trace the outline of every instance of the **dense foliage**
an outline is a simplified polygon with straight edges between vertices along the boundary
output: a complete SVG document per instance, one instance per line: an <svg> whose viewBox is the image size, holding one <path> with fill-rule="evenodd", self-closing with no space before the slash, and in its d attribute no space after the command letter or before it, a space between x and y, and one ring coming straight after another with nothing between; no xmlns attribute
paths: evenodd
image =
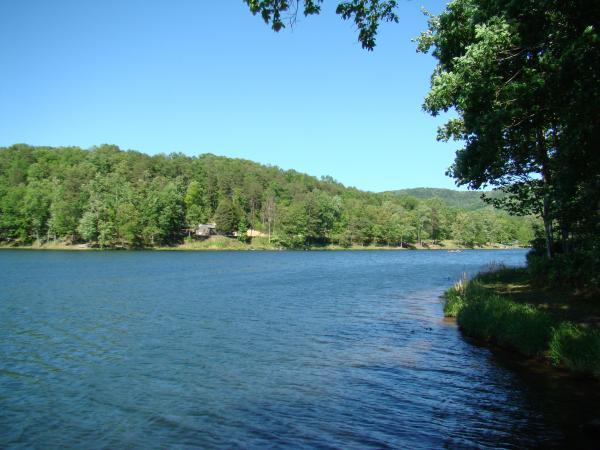
<svg viewBox="0 0 600 450"><path fill-rule="evenodd" d="M239 231L240 239L244 241L244 231L250 229L263 231L277 245L294 248L334 244L343 246L375 244L401 246L447 239L454 239L466 245L483 245L487 243L527 243L532 237L533 219L512 217L491 208L469 211L449 206L437 198L422 200L390 193L376 194L345 187L328 177L320 179L296 172L258 164L251 161L214 156L209 154L193 157L177 154L151 156L133 151L122 151L114 145L104 145L87 150L74 147L55 148L16 145L0 149L0 239L6 243L23 244L55 240L88 243L102 247L137 247L179 244L189 234L187 230L201 223L215 222L220 233L228 235Z"/></svg>
<svg viewBox="0 0 600 450"><path fill-rule="evenodd" d="M418 47L422 52L431 50L438 63L432 77L431 90L425 101L425 109L434 115L452 108L459 116L451 119L440 129L439 138L461 140L465 143L449 172L459 184L478 189L487 185L499 187L511 196L492 200L515 214L539 214L543 220L545 233L539 247L543 250L532 255L541 273L555 273L554 282L568 282L599 287L600 279L588 276L600 273L600 156L597 148L600 133L600 2L587 1L539 0L516 1L512 0L453 0L441 15L430 18L428 31L421 36ZM569 274L567 278L560 278L563 272Z"/></svg>
<svg viewBox="0 0 600 450"><path fill-rule="evenodd" d="M376 44L376 37L380 22L398 22L398 18L394 11L397 5L397 0L348 0L339 2L336 8L336 14L340 15L344 20L352 20L358 31L358 39L364 49L373 50ZM251 12L255 15L259 14L268 25L275 31L279 31L287 25L294 25L298 14L301 9L304 16L319 14L323 0L244 0Z"/></svg>

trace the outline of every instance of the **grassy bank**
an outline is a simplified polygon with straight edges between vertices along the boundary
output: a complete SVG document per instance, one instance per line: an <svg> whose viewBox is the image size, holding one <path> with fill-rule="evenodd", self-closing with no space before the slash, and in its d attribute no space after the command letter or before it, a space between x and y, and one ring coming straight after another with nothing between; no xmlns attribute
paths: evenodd
<svg viewBox="0 0 600 450"><path fill-rule="evenodd" d="M465 334L503 347L513 349L524 355L538 357L551 364L562 367L581 375L600 378L600 302L596 294L588 295L567 290L548 290L535 284L525 269L498 268L480 274L471 280L463 278L445 293L444 314L449 317L456 317L459 326Z"/></svg>

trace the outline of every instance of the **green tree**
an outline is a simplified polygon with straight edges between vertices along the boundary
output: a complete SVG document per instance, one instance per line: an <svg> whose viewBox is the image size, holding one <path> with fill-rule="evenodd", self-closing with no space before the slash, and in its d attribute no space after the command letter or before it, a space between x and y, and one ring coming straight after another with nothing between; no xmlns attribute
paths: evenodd
<svg viewBox="0 0 600 450"><path fill-rule="evenodd" d="M136 247L140 245L142 239L141 234L142 228L139 216L139 210L131 201L127 201L120 204L115 212L115 229L119 242L122 247Z"/></svg>
<svg viewBox="0 0 600 450"><path fill-rule="evenodd" d="M493 201L513 213L524 214L539 213L544 221L546 255L550 260L553 256L556 225L561 231L559 237L563 243L563 251L569 251L569 240L587 233L591 235L599 222L597 205L600 200L600 189L594 188L600 168L600 159L593 143L600 134L598 115L590 106L600 100L600 86L596 79L600 68L600 10L595 2L568 2L553 0L509 1L453 0L439 17L430 17L429 30L420 37L419 48L422 52L432 49L438 63L432 78L431 90L425 101L425 109L434 115L453 108L459 116L450 120L439 131L440 139L459 139L465 142L449 172L459 183L476 189L486 185L497 186L512 195Z"/></svg>
<svg viewBox="0 0 600 450"><path fill-rule="evenodd" d="M16 185L10 185L3 190L0 200L0 229L3 239L10 240L18 240L26 243L29 239L27 218L23 206L23 201L26 190L26 186L20 183Z"/></svg>
<svg viewBox="0 0 600 450"><path fill-rule="evenodd" d="M34 238L40 241L48 229L48 223L50 216L50 188L49 183L41 181L32 181L27 186L23 201L23 211L28 222L29 236Z"/></svg>
<svg viewBox="0 0 600 450"><path fill-rule="evenodd" d="M277 213L277 207L275 199L275 194L272 190L268 190L266 194L265 200L263 202L262 212L263 222L267 227L269 244L271 241L272 232L275 226L275 221Z"/></svg>
<svg viewBox="0 0 600 450"><path fill-rule="evenodd" d="M203 198L204 198L203 191L200 183L196 181L191 181L187 188L184 200L186 211L186 221L189 226L193 226L206 221L207 217L205 210Z"/></svg>
<svg viewBox="0 0 600 450"><path fill-rule="evenodd" d="M447 212L440 198L434 198L426 201L425 204L428 210L426 223L427 223L430 235L435 244L441 239L447 238L448 225L447 222Z"/></svg>
<svg viewBox="0 0 600 450"><path fill-rule="evenodd" d="M333 228L335 221L339 218L340 208L339 200L331 197L320 191L312 191L306 197L304 202L305 212L307 219L307 240L309 244L323 244L328 242L330 238L330 234Z"/></svg>
<svg viewBox="0 0 600 450"><path fill-rule="evenodd" d="M431 210L425 203L420 203L414 210L412 215L414 219L414 226L416 230L417 241L421 247L423 244L423 240L428 237L426 231L426 227L430 222L431 214Z"/></svg>
<svg viewBox="0 0 600 450"><path fill-rule="evenodd" d="M177 180L167 182L158 194L158 202L157 206L158 218L158 227L163 243L172 244L178 241L185 226L184 207L183 196L181 190L181 181Z"/></svg>
<svg viewBox="0 0 600 450"><path fill-rule="evenodd" d="M452 234L455 240L457 240L460 244L468 246L473 246L477 240L477 227L473 225L472 220L466 212L461 212L456 215L455 220L452 226Z"/></svg>
<svg viewBox="0 0 600 450"><path fill-rule="evenodd" d="M99 235L99 220L98 207L90 205L83 215L79 223L78 228L78 232L85 241L90 242L97 242Z"/></svg>
<svg viewBox="0 0 600 450"><path fill-rule="evenodd" d="M55 183L52 190L52 198L50 208L49 233L56 237L67 237L73 241L76 235L81 213L78 202L76 200L73 192L69 192L66 185L61 183Z"/></svg>
<svg viewBox="0 0 600 450"><path fill-rule="evenodd" d="M220 201L215 214L215 218L216 226L217 230L227 235L231 234L235 231L239 221L236 211L232 202L227 198L225 198Z"/></svg>
<svg viewBox="0 0 600 450"><path fill-rule="evenodd" d="M302 202L293 202L292 204L281 209L281 215L278 228L277 237L279 243L286 247L293 248L303 248L307 246L309 237L308 232L309 226L306 211L306 205Z"/></svg>
<svg viewBox="0 0 600 450"><path fill-rule="evenodd" d="M392 231L394 239L399 244L401 248L404 247L404 242L413 242L416 234L416 230L413 224L414 220L408 212L396 213L392 218Z"/></svg>
<svg viewBox="0 0 600 450"><path fill-rule="evenodd" d="M237 228L237 233L238 231L237 237L238 241L245 243L247 243L251 240L247 233L248 229L248 224L246 218L242 214L242 216L239 221Z"/></svg>

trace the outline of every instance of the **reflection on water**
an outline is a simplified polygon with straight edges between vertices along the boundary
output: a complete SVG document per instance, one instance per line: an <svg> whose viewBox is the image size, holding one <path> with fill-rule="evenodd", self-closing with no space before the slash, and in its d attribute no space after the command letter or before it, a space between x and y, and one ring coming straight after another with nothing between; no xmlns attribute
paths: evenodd
<svg viewBox="0 0 600 450"><path fill-rule="evenodd" d="M600 417L589 386L565 389L552 375L523 370L515 360L462 339L454 324L443 319L439 294L464 271L473 272L492 261L515 265L524 263L524 251L425 252L172 253L168 252L0 252L0 447L203 447L440 448L525 447L586 445L579 425L589 417Z"/></svg>

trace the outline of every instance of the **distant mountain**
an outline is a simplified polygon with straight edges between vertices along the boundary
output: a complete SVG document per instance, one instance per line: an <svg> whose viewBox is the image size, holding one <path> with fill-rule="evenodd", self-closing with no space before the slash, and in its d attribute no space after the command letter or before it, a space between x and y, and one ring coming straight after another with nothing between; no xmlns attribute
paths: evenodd
<svg viewBox="0 0 600 450"><path fill-rule="evenodd" d="M434 198L438 198L444 201L448 206L471 210L475 210L490 207L480 198L483 193L492 197L498 197L502 193L491 191L461 191L449 189L433 188L413 188L409 189L403 189L390 192L400 197L413 197L422 200Z"/></svg>

